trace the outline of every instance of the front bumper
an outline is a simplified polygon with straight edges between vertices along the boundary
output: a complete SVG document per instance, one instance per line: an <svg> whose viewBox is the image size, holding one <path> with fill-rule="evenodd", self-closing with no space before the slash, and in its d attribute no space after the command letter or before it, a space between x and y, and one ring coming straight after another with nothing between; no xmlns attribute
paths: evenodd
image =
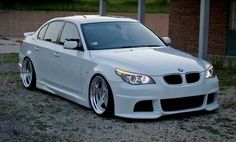
<svg viewBox="0 0 236 142"><path fill-rule="evenodd" d="M158 118L164 115L167 115L194 111L205 110L210 111L215 109L219 106L217 102L219 86L217 77L206 79L203 77L197 82L192 84L170 85L164 82L161 77L153 77L153 78L157 84L141 85L130 85L124 82L109 82L113 92L115 108L115 115L126 118L145 119L151 119ZM181 109L170 111L164 111L163 108L162 100L171 99L191 97L195 97L197 96L201 96L203 97L202 101L200 105L196 107L192 107ZM147 101L151 102L153 109L152 111L134 111L136 104L142 101ZM209 97L207 96L212 93L214 96L211 102L208 102Z"/></svg>

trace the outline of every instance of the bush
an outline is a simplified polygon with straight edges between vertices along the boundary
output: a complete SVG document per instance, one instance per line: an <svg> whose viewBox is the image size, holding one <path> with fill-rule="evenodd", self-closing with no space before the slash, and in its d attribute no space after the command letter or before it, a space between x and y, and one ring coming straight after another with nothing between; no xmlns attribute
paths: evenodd
<svg viewBox="0 0 236 142"><path fill-rule="evenodd" d="M27 3L25 4L30 3L35 3L50 2L71 2L75 0L2 0L2 4L5 5L7 5L17 3Z"/></svg>

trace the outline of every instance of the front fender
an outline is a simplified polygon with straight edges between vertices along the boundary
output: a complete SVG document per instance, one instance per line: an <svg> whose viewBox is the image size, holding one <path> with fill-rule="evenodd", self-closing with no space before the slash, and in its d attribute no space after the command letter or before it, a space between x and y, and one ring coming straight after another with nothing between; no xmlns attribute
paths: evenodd
<svg viewBox="0 0 236 142"><path fill-rule="evenodd" d="M112 90L113 87L110 84L110 82L117 81L117 82L121 82L123 81L115 72L115 68L110 66L106 64L97 63L92 60L84 60L83 63L83 68L81 69L82 83L82 92L84 96L87 96L88 100L87 104L86 106L90 108L91 108L89 101L89 89L90 83L93 77L97 74L102 75L106 80L109 84Z"/></svg>

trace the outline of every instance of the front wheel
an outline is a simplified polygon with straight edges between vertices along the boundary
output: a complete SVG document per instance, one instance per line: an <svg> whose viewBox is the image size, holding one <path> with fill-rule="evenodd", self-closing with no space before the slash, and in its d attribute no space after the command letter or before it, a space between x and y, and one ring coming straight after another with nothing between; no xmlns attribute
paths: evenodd
<svg viewBox="0 0 236 142"><path fill-rule="evenodd" d="M36 85L36 77L33 65L29 58L25 58L23 62L22 68L21 71L21 76L22 82L25 88L30 89L34 89Z"/></svg>
<svg viewBox="0 0 236 142"><path fill-rule="evenodd" d="M114 102L112 92L110 87L108 83L105 79L105 78L100 75L94 76L90 84L89 93L89 97L90 103L95 113L99 115L100 116L109 116L113 115L114 111Z"/></svg>

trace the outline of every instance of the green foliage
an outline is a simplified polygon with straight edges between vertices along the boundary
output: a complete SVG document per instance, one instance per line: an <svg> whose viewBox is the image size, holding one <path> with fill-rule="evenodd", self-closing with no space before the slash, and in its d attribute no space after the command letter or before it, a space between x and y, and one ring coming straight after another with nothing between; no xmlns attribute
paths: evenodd
<svg viewBox="0 0 236 142"><path fill-rule="evenodd" d="M224 65L224 59L222 57L216 56L213 55L212 63L215 69L223 69Z"/></svg>
<svg viewBox="0 0 236 142"><path fill-rule="evenodd" d="M34 10L55 11L71 11L90 12L98 12L99 10L99 0L33 0L35 1L29 0L4 0L0 2L0 9L5 10ZM138 0L107 0L107 11L109 12L126 13L130 13L137 12ZM169 9L169 4L168 0L146 0L146 12L149 13L168 13Z"/></svg>
<svg viewBox="0 0 236 142"><path fill-rule="evenodd" d="M215 68L215 73L216 71L217 76L219 79L220 87L222 88L226 86L236 86L236 67L230 67L232 68L226 67L221 67L223 68L218 69L220 68Z"/></svg>
<svg viewBox="0 0 236 142"><path fill-rule="evenodd" d="M0 54L0 64L13 63L17 63L19 59L18 54L19 53L10 53L6 54Z"/></svg>
<svg viewBox="0 0 236 142"><path fill-rule="evenodd" d="M221 89L222 88L226 86L236 86L236 65L234 65L231 59L224 59L224 57L218 56L213 55L212 62L213 65L216 73L219 79L220 85Z"/></svg>

